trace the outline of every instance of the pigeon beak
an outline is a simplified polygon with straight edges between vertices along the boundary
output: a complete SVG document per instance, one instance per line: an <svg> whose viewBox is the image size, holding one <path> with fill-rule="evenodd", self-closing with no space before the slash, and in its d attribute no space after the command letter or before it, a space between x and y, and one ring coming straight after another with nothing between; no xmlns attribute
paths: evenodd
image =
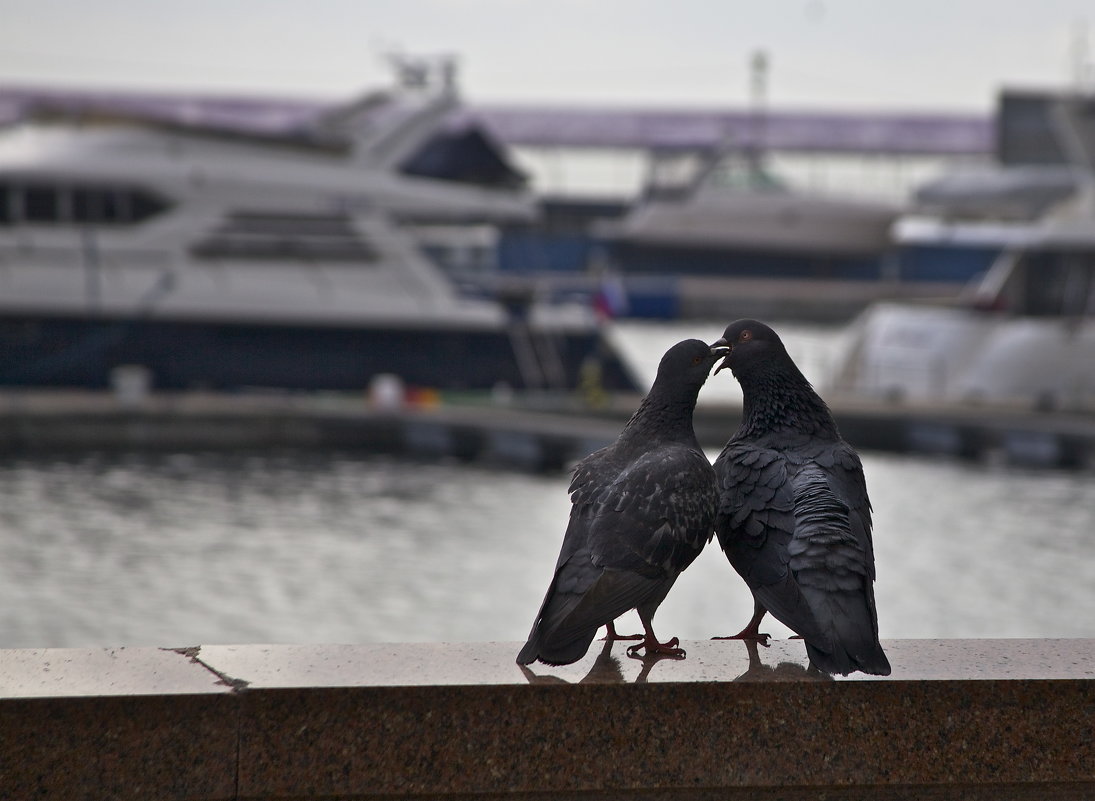
<svg viewBox="0 0 1095 801"><path fill-rule="evenodd" d="M725 338L721 338L710 345L711 354L717 356L725 356L724 361L715 369L714 374L717 374L719 371L728 366L728 360L732 351L732 347Z"/></svg>

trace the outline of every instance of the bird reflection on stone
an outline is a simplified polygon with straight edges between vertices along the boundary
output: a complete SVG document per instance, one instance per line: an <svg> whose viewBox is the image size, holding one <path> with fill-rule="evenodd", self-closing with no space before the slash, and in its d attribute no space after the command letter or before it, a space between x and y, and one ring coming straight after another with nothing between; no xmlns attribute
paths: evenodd
<svg viewBox="0 0 1095 801"><path fill-rule="evenodd" d="M732 680L736 682L790 682L813 681L834 681L832 676L813 667L789 661L782 661L773 666L764 663L760 656L758 646L759 638L744 638L743 643L747 649L748 667L746 671Z"/></svg>
<svg viewBox="0 0 1095 801"><path fill-rule="evenodd" d="M663 356L652 388L614 443L592 454L577 465L569 489L573 507L551 584L517 662L524 665L537 660L552 665L570 664L584 656L600 626L609 626L609 640L616 638L612 622L627 611L636 608L645 631L641 642L628 648L629 656L639 652L684 657L676 637L661 643L654 634L651 620L680 573L689 566L711 538L718 493L712 467L696 439L692 419L698 393L722 352L694 339L675 344Z"/></svg>
<svg viewBox="0 0 1095 801"><path fill-rule="evenodd" d="M587 673L576 684L621 684L626 682L620 660L610 652L616 640L605 638L604 645ZM631 656L641 663L641 668L632 683L640 684L649 682L649 673L657 663L665 659L674 659L674 657L658 653L641 657ZM524 665L519 667L529 684L570 684L568 680L552 675L538 675Z"/></svg>
<svg viewBox="0 0 1095 801"><path fill-rule="evenodd" d="M767 639L758 629L766 611L803 637L812 665L828 673L846 674L857 671L888 676L891 667L879 643L873 584L875 576L871 512L861 461L852 447L841 438L828 407L795 365L775 331L757 320L741 320L731 324L714 347L730 348L718 371L728 366L741 385L743 396L742 423L714 463L721 496L715 526L722 550L753 592L754 616L736 638Z"/></svg>

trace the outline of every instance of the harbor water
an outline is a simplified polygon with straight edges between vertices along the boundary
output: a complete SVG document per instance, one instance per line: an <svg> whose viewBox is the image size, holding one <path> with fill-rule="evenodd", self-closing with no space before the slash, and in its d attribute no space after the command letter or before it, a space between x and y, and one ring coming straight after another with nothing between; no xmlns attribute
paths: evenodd
<svg viewBox="0 0 1095 801"><path fill-rule="evenodd" d="M253 453L83 454L50 459L7 457L0 462L0 648L237 643L339 643L524 640L551 575L569 510L566 474L541 475L451 462L427 463L342 453L257 452ZM959 637L1095 637L1095 484L1090 473L1040 470L868 452L863 454L875 516L880 632L884 638ZM735 632L748 620L752 601L714 542L679 581L654 620L660 636L695 640ZM717 327L625 326L616 332L650 376L665 346L683 336L717 337ZM825 369L837 332L788 329L788 345L808 372ZM710 380L703 397L733 395L736 382L725 372ZM763 628L780 638L789 632L770 621ZM639 626L633 612L618 628Z"/></svg>

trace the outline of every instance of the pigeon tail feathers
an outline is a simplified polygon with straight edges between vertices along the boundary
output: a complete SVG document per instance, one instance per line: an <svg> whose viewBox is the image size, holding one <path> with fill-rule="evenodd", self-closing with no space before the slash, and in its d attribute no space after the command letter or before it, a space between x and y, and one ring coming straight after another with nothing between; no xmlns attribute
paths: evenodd
<svg viewBox="0 0 1095 801"><path fill-rule="evenodd" d="M863 591L820 591L808 587L803 590L826 632L826 637L819 642L806 638L807 652L815 666L827 672L845 675L857 670L874 675L890 675L891 668L878 640L873 616Z"/></svg>

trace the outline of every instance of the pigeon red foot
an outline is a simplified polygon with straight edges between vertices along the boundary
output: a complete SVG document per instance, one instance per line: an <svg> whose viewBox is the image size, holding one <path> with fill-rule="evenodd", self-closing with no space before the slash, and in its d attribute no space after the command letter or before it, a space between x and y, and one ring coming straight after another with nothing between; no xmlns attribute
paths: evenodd
<svg viewBox="0 0 1095 801"><path fill-rule="evenodd" d="M640 634L624 635L617 634L613 622L609 622L606 627L607 628L606 635L600 640L606 642L611 642L623 640L629 641L634 640L640 640L644 639L644 635Z"/></svg>
<svg viewBox="0 0 1095 801"><path fill-rule="evenodd" d="M679 640L676 636L664 643L660 642L652 636L646 636L641 643L628 647L626 652L629 657L643 658L638 653L640 649L645 649L645 656L657 655L683 659L686 655L686 651L679 647Z"/></svg>
<svg viewBox="0 0 1095 801"><path fill-rule="evenodd" d="M645 632L642 642L627 648L626 652L629 657L640 658L639 651L644 649L646 657L655 655L680 659L685 658L686 654L685 650L679 647L679 639L674 637L664 643L659 641L655 635L650 622L648 618L640 613Z"/></svg>
<svg viewBox="0 0 1095 801"><path fill-rule="evenodd" d="M760 604L755 604L755 609L754 614L746 626L737 634L730 636L720 636L712 637L713 640L753 640L758 641L763 645L768 646L769 634L760 632L759 628L761 621L767 612Z"/></svg>

